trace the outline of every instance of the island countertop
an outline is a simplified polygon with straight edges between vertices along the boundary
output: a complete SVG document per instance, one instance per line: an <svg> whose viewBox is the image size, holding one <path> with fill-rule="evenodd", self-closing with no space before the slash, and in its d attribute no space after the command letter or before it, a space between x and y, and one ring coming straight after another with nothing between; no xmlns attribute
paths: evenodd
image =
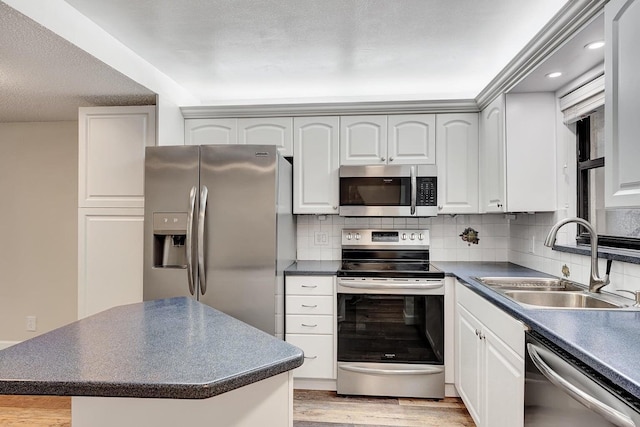
<svg viewBox="0 0 640 427"><path fill-rule="evenodd" d="M304 362L303 353L300 349L190 298L180 297L121 306L107 310L0 351L0 394L56 395L191 399L206 399L245 386L296 368Z"/></svg>

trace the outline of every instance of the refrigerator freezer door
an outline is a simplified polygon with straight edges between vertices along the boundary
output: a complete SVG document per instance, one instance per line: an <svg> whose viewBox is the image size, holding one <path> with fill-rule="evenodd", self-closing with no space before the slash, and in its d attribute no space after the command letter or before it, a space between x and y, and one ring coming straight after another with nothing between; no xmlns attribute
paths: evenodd
<svg viewBox="0 0 640 427"><path fill-rule="evenodd" d="M193 290L195 291L195 272L197 265L193 259L196 253L195 230L197 207L197 190L195 200L190 200L191 190L199 187L199 146L167 146L165 147L150 147L146 148L145 169L145 214L144 237L144 274L143 299L147 300L180 296L190 296L189 283L189 272L192 273ZM191 250L186 250L189 243ZM187 268L191 262L192 269Z"/></svg>
<svg viewBox="0 0 640 427"><path fill-rule="evenodd" d="M276 333L275 305L276 281L276 240L277 152L275 146L201 146L201 185L208 187L208 201L206 209L204 236L205 250L206 292L200 296L200 301L273 335Z"/></svg>

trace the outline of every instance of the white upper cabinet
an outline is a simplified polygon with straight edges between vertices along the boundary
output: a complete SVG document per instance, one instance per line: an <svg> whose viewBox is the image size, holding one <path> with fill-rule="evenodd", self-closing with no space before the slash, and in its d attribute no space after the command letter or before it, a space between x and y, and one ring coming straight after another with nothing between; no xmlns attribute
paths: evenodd
<svg viewBox="0 0 640 427"><path fill-rule="evenodd" d="M144 207L144 167L145 147L156 145L156 106L132 106L130 107L92 107L79 109L79 207Z"/></svg>
<svg viewBox="0 0 640 427"><path fill-rule="evenodd" d="M274 118L241 118L237 120L238 130L238 144L251 144L274 145L278 147L278 151L284 156L293 156L293 118L289 117Z"/></svg>
<svg viewBox="0 0 640 427"><path fill-rule="evenodd" d="M371 116L349 116L341 117L340 122L340 165L354 165L387 164L387 116L383 115L373 115Z"/></svg>
<svg viewBox="0 0 640 427"><path fill-rule="evenodd" d="M185 145L235 144L250 144L273 145L277 146L280 153L285 156L293 156L292 130L293 118L289 117L275 118L235 118L213 119L185 119Z"/></svg>
<svg viewBox="0 0 640 427"><path fill-rule="evenodd" d="M340 120L340 165L429 164L434 164L436 160L436 145L435 114L417 114L415 115L397 115L343 116Z"/></svg>
<svg viewBox="0 0 640 427"><path fill-rule="evenodd" d="M638 43L640 39L640 0L611 0L605 7L605 38L606 42L605 63L605 207L640 207L640 169L637 164L640 159L640 144L637 139L640 134L640 121L638 117L640 110L640 80L638 76L640 69L640 55L638 55Z"/></svg>
<svg viewBox="0 0 640 427"><path fill-rule="evenodd" d="M294 122L294 158L293 169L294 179L293 210L294 214L337 214L339 201L339 117L295 117Z"/></svg>
<svg viewBox="0 0 640 427"><path fill-rule="evenodd" d="M436 119L437 125L438 202L438 213L449 214L465 214L478 213L478 113L463 113L461 114L438 114Z"/></svg>
<svg viewBox="0 0 640 427"><path fill-rule="evenodd" d="M505 106L504 96L501 95L485 108L481 113L480 127L481 131L480 146L480 190L481 194L480 207L480 212L504 212L506 208L505 164L506 160L505 156L504 125Z"/></svg>
<svg viewBox="0 0 640 427"><path fill-rule="evenodd" d="M198 145L221 144L237 144L237 119L233 118L231 119L189 119L185 120L185 145Z"/></svg>
<svg viewBox="0 0 640 427"><path fill-rule="evenodd" d="M557 206L556 194L557 188L556 136L557 116L556 98L553 92L543 93L519 93L506 95L506 113L505 130L506 134L507 196L507 211L514 212L555 211Z"/></svg>
<svg viewBox="0 0 640 427"><path fill-rule="evenodd" d="M392 115L388 116L388 146L387 150L388 158L388 164L434 164L436 161L436 116L432 114L419 114L417 115Z"/></svg>
<svg viewBox="0 0 640 427"><path fill-rule="evenodd" d="M481 114L480 171L481 200L480 205L481 212L521 212L554 211L557 205L556 198L556 178L557 174L556 145L557 110L555 94L551 92L542 93L523 93L507 94L504 99L500 97L485 108Z"/></svg>

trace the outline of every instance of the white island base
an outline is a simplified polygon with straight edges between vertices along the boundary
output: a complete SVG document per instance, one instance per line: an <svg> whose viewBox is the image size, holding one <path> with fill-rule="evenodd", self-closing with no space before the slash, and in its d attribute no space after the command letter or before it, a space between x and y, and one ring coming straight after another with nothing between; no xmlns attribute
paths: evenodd
<svg viewBox="0 0 640 427"><path fill-rule="evenodd" d="M166 399L144 398L92 397L72 397L72 427L179 427L196 426L237 427L293 427L293 381L292 370L207 399Z"/></svg>

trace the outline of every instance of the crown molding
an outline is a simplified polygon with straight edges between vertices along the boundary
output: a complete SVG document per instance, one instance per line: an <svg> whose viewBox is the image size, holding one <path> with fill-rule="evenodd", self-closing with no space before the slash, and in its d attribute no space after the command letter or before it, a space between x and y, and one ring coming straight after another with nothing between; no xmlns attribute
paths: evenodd
<svg viewBox="0 0 640 427"><path fill-rule="evenodd" d="M180 108L185 119L200 118L230 118L253 117L270 117L285 116L289 117L308 116L387 114L443 113L478 112L479 110L474 99L461 100L409 101L352 102L308 103L284 104L229 105L219 106L186 106Z"/></svg>
<svg viewBox="0 0 640 427"><path fill-rule="evenodd" d="M554 17L507 65L476 97L476 102L481 110L500 94L507 92L538 66L550 55L567 41L586 24L602 12L608 0L572 0L565 5Z"/></svg>

